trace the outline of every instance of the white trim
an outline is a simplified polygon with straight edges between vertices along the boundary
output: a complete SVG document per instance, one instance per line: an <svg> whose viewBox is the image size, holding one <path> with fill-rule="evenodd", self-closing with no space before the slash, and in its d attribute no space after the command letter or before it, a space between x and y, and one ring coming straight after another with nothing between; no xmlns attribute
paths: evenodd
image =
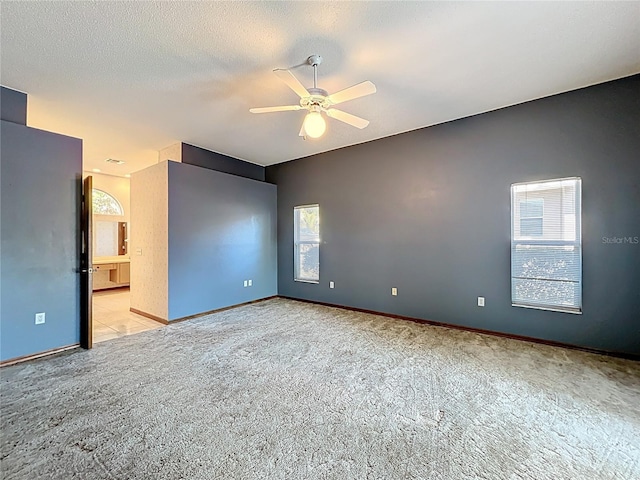
<svg viewBox="0 0 640 480"><path fill-rule="evenodd" d="M581 315L583 313L581 308L580 310L567 308L568 309L564 309L560 307L550 307L538 306L522 304L512 303L512 307L524 308L541 310L557 312L575 314Z"/></svg>

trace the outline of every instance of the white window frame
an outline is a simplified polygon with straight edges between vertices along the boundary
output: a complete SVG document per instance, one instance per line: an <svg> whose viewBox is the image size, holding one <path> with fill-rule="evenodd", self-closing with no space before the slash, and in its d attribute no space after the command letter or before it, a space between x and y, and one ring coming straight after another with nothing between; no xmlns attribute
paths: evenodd
<svg viewBox="0 0 640 480"><path fill-rule="evenodd" d="M578 314L582 314L582 250L581 217L582 210L581 199L581 177L568 177L564 178L530 182L515 183L511 185L511 273L512 295L512 306ZM536 188L548 183L549 184L557 183L560 189L562 182L571 181L575 182L575 214L575 239L556 239L550 240L533 236L527 237L521 236L517 240L515 234L516 212L515 203L518 188L530 186ZM514 259L517 246L533 246L542 247L546 246L554 248L561 247L572 247L578 251L578 280L560 280L538 276L534 277L516 277L514 271ZM532 299L528 302L520 299L516 300L515 280L535 280L558 281L577 284L575 288L574 306L554 304L543 304ZM519 214L516 221L520 221ZM544 228L544 216L543 218L543 230Z"/></svg>
<svg viewBox="0 0 640 480"><path fill-rule="evenodd" d="M307 204L307 205L294 206L294 281L299 282L315 284L319 284L320 270L319 259L318 262L318 279L308 278L303 278L300 274L300 264L299 260L300 256L300 247L303 245L318 245L318 251L320 247L320 233L317 241L300 240L299 235L299 228L297 211L300 210L310 208L318 208L318 215L320 217L319 204Z"/></svg>

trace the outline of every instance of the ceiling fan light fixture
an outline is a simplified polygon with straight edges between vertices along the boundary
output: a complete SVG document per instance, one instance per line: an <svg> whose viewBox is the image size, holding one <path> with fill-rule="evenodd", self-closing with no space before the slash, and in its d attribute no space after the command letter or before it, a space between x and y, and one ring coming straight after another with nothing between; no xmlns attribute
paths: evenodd
<svg viewBox="0 0 640 480"><path fill-rule="evenodd" d="M326 122L320 112L316 111L312 111L307 114L303 123L303 127L306 135L312 138L319 138L325 133L326 129Z"/></svg>
<svg viewBox="0 0 640 480"><path fill-rule="evenodd" d="M333 108L335 105L369 95L376 92L376 87L371 81L365 81L329 95L327 91L317 87L317 72L318 66L322 61L322 57L318 55L311 55L306 61L314 69L313 87L305 88L289 69L276 69L272 71L300 97L299 105L290 105L252 108L248 110L255 114L299 110L308 110L309 113L305 116L299 135L301 137L319 138L326 132L326 120L322 114L324 112L327 116L357 128L362 129L369 125L369 121L352 114Z"/></svg>

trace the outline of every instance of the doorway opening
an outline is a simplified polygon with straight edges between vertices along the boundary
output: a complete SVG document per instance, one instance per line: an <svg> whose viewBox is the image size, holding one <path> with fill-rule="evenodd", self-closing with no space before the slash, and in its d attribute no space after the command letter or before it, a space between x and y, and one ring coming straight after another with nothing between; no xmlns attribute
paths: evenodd
<svg viewBox="0 0 640 480"><path fill-rule="evenodd" d="M131 281L130 258L128 245L130 228L130 182L129 177L85 172L85 202L91 205L84 223L88 224L87 241L88 273L90 280L85 287L88 295L88 319L82 322L87 325L88 335L88 349L93 344L162 327L160 323L130 311L130 293Z"/></svg>

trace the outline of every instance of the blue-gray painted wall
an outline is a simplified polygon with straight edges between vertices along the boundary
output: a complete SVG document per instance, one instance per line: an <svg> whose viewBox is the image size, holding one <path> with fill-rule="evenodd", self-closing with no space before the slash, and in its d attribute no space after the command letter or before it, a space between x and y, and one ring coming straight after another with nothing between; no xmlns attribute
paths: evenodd
<svg viewBox="0 0 640 480"><path fill-rule="evenodd" d="M631 77L380 140L268 167L267 180L278 185L278 266L280 295L384 312L621 353L640 354L640 244L606 243L603 238L640 236L640 75ZM582 176L583 276L583 315L578 315L511 307L510 284L510 184L570 176ZM320 285L293 282L293 207L319 202L321 220ZM477 307L477 296L486 296L486 307ZM398 297L390 296L392 286L398 288ZM329 289L329 281L335 281L335 289Z"/></svg>
<svg viewBox="0 0 640 480"><path fill-rule="evenodd" d="M251 163L222 154L191 145L182 143L182 163L189 164L257 180L265 181L265 167Z"/></svg>
<svg viewBox="0 0 640 480"><path fill-rule="evenodd" d="M26 125L27 109L27 94L2 86L0 86L0 119L6 121L23 125Z"/></svg>
<svg viewBox="0 0 640 480"><path fill-rule="evenodd" d="M2 121L0 151L1 212L0 311L0 361L79 343L79 334L79 212L82 164L82 140L35 129L11 122ZM35 325L35 315L39 312L46 312L46 324Z"/></svg>
<svg viewBox="0 0 640 480"><path fill-rule="evenodd" d="M275 295L277 290L276 186L270 184L183 163L169 162L169 321L175 319ZM254 283L252 287L243 287L243 280L250 280Z"/></svg>

